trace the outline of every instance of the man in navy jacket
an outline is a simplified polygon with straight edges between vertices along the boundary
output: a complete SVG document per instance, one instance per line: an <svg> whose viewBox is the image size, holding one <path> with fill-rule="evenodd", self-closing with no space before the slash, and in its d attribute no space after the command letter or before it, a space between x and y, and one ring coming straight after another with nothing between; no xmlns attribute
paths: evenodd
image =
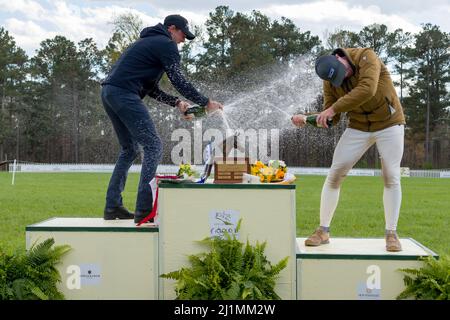
<svg viewBox="0 0 450 320"><path fill-rule="evenodd" d="M187 20L179 15L170 15L165 18L164 23L143 29L138 40L125 51L118 60L107 77L102 83L102 91L101 95L104 108L112 122L115 131L121 146L121 150L108 186L104 216L104 220L123 219L133 219L137 224L151 212L153 200L151 188L149 184L155 174L162 155L162 144L146 107L142 100L147 95L158 101L177 108L183 115L189 106L188 103L161 90L158 85L162 76L165 72L169 80L181 95L198 105L206 107L207 112L223 109L223 105L204 96L189 82L185 79L180 66L180 57L177 45L186 39L191 40L195 37L189 30ZM121 193L124 189L129 168L138 155L138 143L143 147L144 155L137 196L136 207L134 215L127 210L123 205ZM193 116L182 116L188 121Z"/></svg>

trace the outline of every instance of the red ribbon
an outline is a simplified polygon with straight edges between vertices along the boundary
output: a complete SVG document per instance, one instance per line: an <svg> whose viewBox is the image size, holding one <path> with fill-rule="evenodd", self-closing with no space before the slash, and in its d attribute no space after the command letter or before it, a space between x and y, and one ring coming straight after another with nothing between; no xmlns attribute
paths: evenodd
<svg viewBox="0 0 450 320"><path fill-rule="evenodd" d="M144 223L145 223L156 216L157 212L158 204L158 199L159 189L158 185L159 183L159 179L176 179L179 177L175 176L155 176L156 182L156 190L155 197L152 210L149 214L138 223L137 226L139 226Z"/></svg>

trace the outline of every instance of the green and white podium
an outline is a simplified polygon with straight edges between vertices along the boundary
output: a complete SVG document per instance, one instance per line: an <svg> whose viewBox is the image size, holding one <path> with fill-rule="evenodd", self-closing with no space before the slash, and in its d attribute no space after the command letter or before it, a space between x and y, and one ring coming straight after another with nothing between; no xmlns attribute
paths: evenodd
<svg viewBox="0 0 450 320"><path fill-rule="evenodd" d="M396 253L386 252L384 239L331 238L329 244L316 247L304 247L304 238L296 238L296 204L295 185L241 184L176 184L160 183L157 224L147 224L137 227L132 220L105 221L101 218L55 218L25 227L27 250L35 243L54 237L56 245L69 244L72 248L58 267L62 280L58 287L67 299L141 299L154 300L175 298L174 280L159 278L163 274L190 266L187 256L205 251L208 249L196 242L210 236L220 236L225 232L234 233L238 220L243 219L238 238L245 243L248 239L251 244L267 241L265 253L270 262L275 263L288 256L288 265L279 275L275 289L281 298L290 300L359 299L394 299L404 289L402 268L419 268L424 264L418 258L430 255L437 257L434 252L412 239L400 239L404 250Z"/></svg>
<svg viewBox="0 0 450 320"><path fill-rule="evenodd" d="M101 218L55 218L26 227L26 245L28 250L35 242L41 242L48 238L54 238L56 245L70 245L72 249L63 259L62 263L58 267L62 281L58 287L67 299L75 300L82 299L102 300L111 299L145 299L149 300L158 299L158 228L154 226L136 227L133 220L122 220L106 221Z"/></svg>
<svg viewBox="0 0 450 320"><path fill-rule="evenodd" d="M437 257L436 253L410 238L400 238L403 250L399 252L386 252L385 247L385 238L330 238L330 243L316 247L311 247L303 245L306 238L297 238L297 299L302 300L390 300L394 299L404 290L403 275L398 269L403 268L419 268L424 265L418 258L430 255Z"/></svg>
<svg viewBox="0 0 450 320"><path fill-rule="evenodd" d="M162 183L159 190L159 269L161 274L177 270L184 266L189 266L188 255L205 252L206 248L195 242L210 236L220 235L225 229L232 232L238 220L242 217L242 222L239 239L245 243L248 239L251 244L267 241L265 253L269 261L275 263L288 256L288 266L280 273L275 290L282 299L296 299L296 269L295 244L296 232L295 185L239 184L178 184ZM174 280L160 278L159 299L175 299Z"/></svg>

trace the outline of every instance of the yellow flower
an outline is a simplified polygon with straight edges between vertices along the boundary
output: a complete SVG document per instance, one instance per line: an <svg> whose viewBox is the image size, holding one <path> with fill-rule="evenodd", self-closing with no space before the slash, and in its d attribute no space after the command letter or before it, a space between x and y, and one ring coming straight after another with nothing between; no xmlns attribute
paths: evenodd
<svg viewBox="0 0 450 320"><path fill-rule="evenodd" d="M260 182L264 182L265 179L263 174L258 174L258 175L260 178Z"/></svg>
<svg viewBox="0 0 450 320"><path fill-rule="evenodd" d="M194 175L195 173L195 169L194 171L192 167L190 164L186 163L187 164L182 163L181 165L180 163L179 169L177 175L178 176L182 176L186 175L189 177Z"/></svg>
<svg viewBox="0 0 450 320"><path fill-rule="evenodd" d="M260 161L255 161L255 163L250 166L250 173L255 176L259 177L261 182L269 183L275 180L283 180L287 172L287 167L283 161L279 160L275 161L271 160L268 165L266 165Z"/></svg>
<svg viewBox="0 0 450 320"><path fill-rule="evenodd" d="M274 174L274 169L270 167L266 167L262 170L262 174L266 176L270 176Z"/></svg>
<svg viewBox="0 0 450 320"><path fill-rule="evenodd" d="M258 174L260 170L260 169L255 166L252 166L251 169L251 174L254 175L258 175Z"/></svg>
<svg viewBox="0 0 450 320"><path fill-rule="evenodd" d="M278 180L283 179L285 174L284 171L280 170L278 170L276 174L276 179Z"/></svg>
<svg viewBox="0 0 450 320"><path fill-rule="evenodd" d="M256 161L255 164L256 167L260 169L265 167L265 165L260 161Z"/></svg>

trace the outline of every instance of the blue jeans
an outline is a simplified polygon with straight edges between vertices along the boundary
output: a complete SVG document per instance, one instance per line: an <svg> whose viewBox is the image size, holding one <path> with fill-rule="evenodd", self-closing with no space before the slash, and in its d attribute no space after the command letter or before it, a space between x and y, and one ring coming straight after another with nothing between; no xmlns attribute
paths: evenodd
<svg viewBox="0 0 450 320"><path fill-rule="evenodd" d="M121 146L121 150L110 180L106 196L106 208L113 208L123 205L122 198L122 193L125 187L128 171L134 161L138 155L138 144L142 146L144 154L138 190L136 204L136 211L151 212L153 200L151 188L149 184L155 175L157 167L162 158L162 143L155 129L153 122L150 117L147 108L138 95L124 89L110 85L104 85L102 89L101 98L106 112L111 120L112 124Z"/></svg>

